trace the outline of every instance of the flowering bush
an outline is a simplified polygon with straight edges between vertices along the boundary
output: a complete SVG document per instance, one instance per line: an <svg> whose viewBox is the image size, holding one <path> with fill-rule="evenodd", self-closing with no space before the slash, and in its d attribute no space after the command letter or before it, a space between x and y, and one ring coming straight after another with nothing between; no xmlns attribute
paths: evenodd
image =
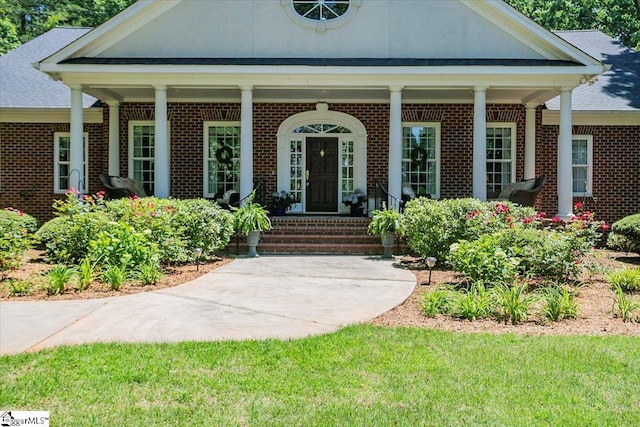
<svg viewBox="0 0 640 427"><path fill-rule="evenodd" d="M31 247L32 242L31 235L37 228L37 220L34 218L18 210L11 208L6 208L0 211L0 271L8 270L19 267L25 251Z"/></svg>
<svg viewBox="0 0 640 427"><path fill-rule="evenodd" d="M204 255L226 247L233 232L233 218L232 214L203 199L185 200L146 198L132 198L106 201L99 195L79 198L71 191L65 200L56 202L57 217L47 223L38 231L37 236L47 249L47 255L50 260L56 262L76 263L82 260L89 252L91 242L97 240L100 233L103 241L107 240L104 233L108 234L114 223L127 225L136 232L144 233L146 240L157 247L159 254L159 261L163 264L188 262L193 259L192 250L197 247L202 249Z"/></svg>
<svg viewBox="0 0 640 427"><path fill-rule="evenodd" d="M462 274L465 278L473 280L483 280L495 283L508 283L513 280L514 275L559 280L577 278L581 270L581 258L594 247L602 229L606 229L606 223L595 221L593 213L580 211L581 205L576 206L576 215L565 221L557 217L552 219L552 225L541 228L542 213L516 221L504 206L494 205L494 211L508 215L500 220L509 226L503 230L483 235L473 241L464 240L451 246L449 261L454 270ZM476 220L477 214L471 220Z"/></svg>
<svg viewBox="0 0 640 427"><path fill-rule="evenodd" d="M404 213L406 231L409 247L421 256L433 256L442 260L446 260L451 245L461 240L474 241L484 234L488 234L517 226L529 228L535 228L540 220L532 208L519 207L509 202L482 202L476 199L449 199L440 201L423 198L417 198L407 203Z"/></svg>
<svg viewBox="0 0 640 427"><path fill-rule="evenodd" d="M272 193L273 199L273 208L277 208L284 209L285 211L290 209L293 204L297 203L296 198L292 194L287 192L283 190L284 191L276 192Z"/></svg>
<svg viewBox="0 0 640 427"><path fill-rule="evenodd" d="M354 192L343 197L343 203L344 205L356 208L362 206L366 199L366 195L361 189L355 189Z"/></svg>

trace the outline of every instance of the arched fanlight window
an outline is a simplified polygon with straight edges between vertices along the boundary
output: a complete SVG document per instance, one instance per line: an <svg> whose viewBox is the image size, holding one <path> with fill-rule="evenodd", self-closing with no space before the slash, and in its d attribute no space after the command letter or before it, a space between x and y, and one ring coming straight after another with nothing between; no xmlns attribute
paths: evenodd
<svg viewBox="0 0 640 427"><path fill-rule="evenodd" d="M351 133L351 130L344 127L333 124L318 123L316 124L311 124L305 125L295 129L292 133Z"/></svg>
<svg viewBox="0 0 640 427"><path fill-rule="evenodd" d="M292 0L294 10L301 16L308 19L319 21L331 20L343 16L349 10L351 1L349 0Z"/></svg>

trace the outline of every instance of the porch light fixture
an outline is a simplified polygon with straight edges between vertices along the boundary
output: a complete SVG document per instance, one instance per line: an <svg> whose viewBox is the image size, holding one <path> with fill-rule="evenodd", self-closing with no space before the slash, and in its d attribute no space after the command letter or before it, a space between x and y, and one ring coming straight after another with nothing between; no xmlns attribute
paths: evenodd
<svg viewBox="0 0 640 427"><path fill-rule="evenodd" d="M434 257L428 257L426 260L427 265L429 269L429 274L428 285L432 284L431 283L431 278L432 270L435 265L437 261L438 260Z"/></svg>
<svg viewBox="0 0 640 427"><path fill-rule="evenodd" d="M193 255L196 262L196 271L199 271L199 266L200 258L202 254L202 249L200 248L194 248L193 251Z"/></svg>

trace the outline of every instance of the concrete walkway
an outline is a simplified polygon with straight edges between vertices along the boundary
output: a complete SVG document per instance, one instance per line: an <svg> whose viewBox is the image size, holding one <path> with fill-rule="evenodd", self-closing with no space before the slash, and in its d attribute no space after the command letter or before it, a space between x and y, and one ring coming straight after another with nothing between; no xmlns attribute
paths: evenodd
<svg viewBox="0 0 640 427"><path fill-rule="evenodd" d="M0 302L0 354L10 354L67 344L77 344L93 342L159 342L204 341L232 339L296 338L333 331L345 325L369 320L403 302L412 293L416 282L412 273L399 267L395 262L374 257L344 256L266 256L252 259L241 258L193 281L176 287L132 295L91 300L21 302Z"/></svg>

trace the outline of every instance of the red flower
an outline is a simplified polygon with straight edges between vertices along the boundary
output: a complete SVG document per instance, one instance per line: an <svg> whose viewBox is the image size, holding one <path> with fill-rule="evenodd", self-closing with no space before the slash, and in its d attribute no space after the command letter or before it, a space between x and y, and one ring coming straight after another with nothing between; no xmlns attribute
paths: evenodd
<svg viewBox="0 0 640 427"><path fill-rule="evenodd" d="M611 227L603 221L603 222L600 223L600 228L602 231L606 231L610 230Z"/></svg>
<svg viewBox="0 0 640 427"><path fill-rule="evenodd" d="M559 223L561 220L561 218L557 216L555 216L552 218L552 222L557 223Z"/></svg>
<svg viewBox="0 0 640 427"><path fill-rule="evenodd" d="M583 207L583 203L581 202L577 202L575 205L575 209L578 210L582 209Z"/></svg>
<svg viewBox="0 0 640 427"><path fill-rule="evenodd" d="M538 212L536 215L536 219L540 220L546 217L548 215L544 212Z"/></svg>
<svg viewBox="0 0 640 427"><path fill-rule="evenodd" d="M528 224L534 222L534 218L530 217L527 217L523 219L523 224Z"/></svg>

